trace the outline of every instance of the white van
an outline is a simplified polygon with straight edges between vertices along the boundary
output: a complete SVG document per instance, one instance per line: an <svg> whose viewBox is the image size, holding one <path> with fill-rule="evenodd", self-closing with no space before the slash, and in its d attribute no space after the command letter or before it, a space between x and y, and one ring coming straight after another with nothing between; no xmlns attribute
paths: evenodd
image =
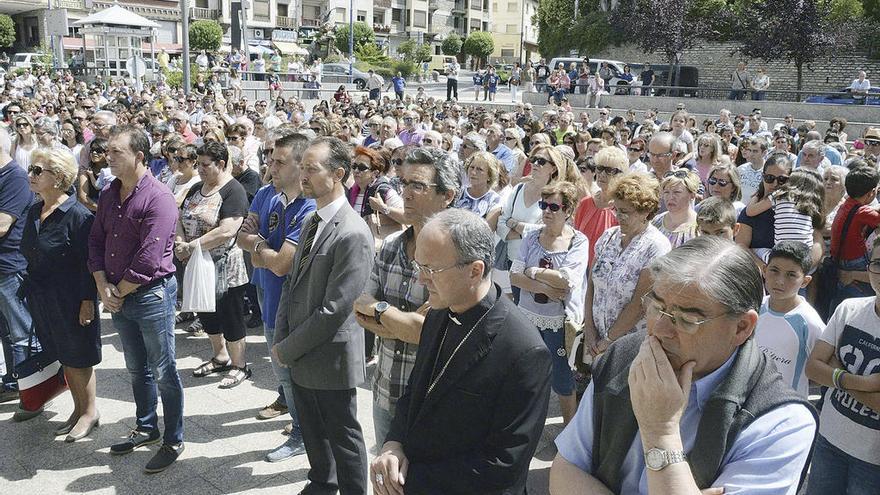
<svg viewBox="0 0 880 495"><path fill-rule="evenodd" d="M607 63L612 72L612 77L609 82L609 87L604 88L607 93L615 93L612 89L618 86L628 86L628 82L620 78L620 74L624 72L625 63L617 60L598 59L590 58L589 65L591 73L595 74L600 66L603 62ZM573 57L555 57L550 62L549 67L553 70L557 69L561 63L566 71L570 71L570 66L573 62L579 71L584 62L583 58Z"/></svg>
<svg viewBox="0 0 880 495"><path fill-rule="evenodd" d="M36 53L18 53L13 56L11 62L11 66L18 68L32 68L33 65L41 65L40 58L42 54Z"/></svg>
<svg viewBox="0 0 880 495"><path fill-rule="evenodd" d="M456 58L452 56L440 55L432 55L427 68L431 71L437 71L442 74L443 74L448 64L452 63Z"/></svg>

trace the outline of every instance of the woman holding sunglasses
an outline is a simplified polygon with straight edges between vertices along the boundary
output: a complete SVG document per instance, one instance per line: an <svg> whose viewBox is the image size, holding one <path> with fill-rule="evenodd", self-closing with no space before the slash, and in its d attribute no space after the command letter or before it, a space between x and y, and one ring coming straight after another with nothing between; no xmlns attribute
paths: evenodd
<svg viewBox="0 0 880 495"><path fill-rule="evenodd" d="M697 215L694 209L694 202L700 187L699 176L685 169L679 169L669 173L662 181L660 187L661 196L668 210L652 219L652 224L668 238L673 248L680 246L697 235Z"/></svg>
<svg viewBox="0 0 880 495"><path fill-rule="evenodd" d="M538 329L553 358L552 379L551 383L553 391L559 396L564 425L568 424L576 411L577 405L573 372L568 363L564 327L566 318L578 325L582 322L584 314L584 301L587 279L589 243L586 237L568 224L578 197L577 187L565 181L558 181L543 188L538 206L541 211L542 226L527 229L520 246L519 259L513 262L510 271L511 285L521 289L518 306L523 313Z"/></svg>
<svg viewBox="0 0 880 495"><path fill-rule="evenodd" d="M733 205L738 215L746 206L741 200L742 196L741 186L739 174L729 157L725 156L710 170L706 184L709 197L718 197L729 200Z"/></svg>
<svg viewBox="0 0 880 495"><path fill-rule="evenodd" d="M737 220L740 226L735 238L736 243L752 252L753 249L772 248L774 244L774 223L775 219L774 210L771 208L755 216L748 216L745 211L741 212ZM783 155L774 155L764 163L762 180L755 195L755 201L762 201L787 182L792 170L792 162ZM760 266L764 265L763 261L755 257Z"/></svg>
<svg viewBox="0 0 880 495"><path fill-rule="evenodd" d="M611 181L628 171L627 158L625 153L617 147L604 147L593 158L593 165L587 165L593 168L591 172L596 178L595 182L599 190L594 194L586 196L580 201L574 214L573 226L589 239L589 259L593 261L595 243L606 230L618 224L611 202L611 198L607 194Z"/></svg>
<svg viewBox="0 0 880 495"><path fill-rule="evenodd" d="M99 137L94 139L91 143L88 163L81 167L77 180L77 199L88 209L93 212L97 211L97 204L100 193L106 185L110 183L114 178L111 173L106 161L107 140Z"/></svg>

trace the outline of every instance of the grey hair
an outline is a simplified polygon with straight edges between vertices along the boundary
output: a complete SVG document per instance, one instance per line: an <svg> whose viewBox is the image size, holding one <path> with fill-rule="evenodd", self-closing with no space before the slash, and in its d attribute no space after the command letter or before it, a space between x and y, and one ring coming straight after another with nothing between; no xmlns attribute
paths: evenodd
<svg viewBox="0 0 880 495"><path fill-rule="evenodd" d="M648 268L654 280L679 286L696 286L701 292L727 308L733 314L742 314L750 310L758 311L761 306L763 294L762 276L757 266L745 249L728 240L713 236L699 236L651 262Z"/></svg>
<svg viewBox="0 0 880 495"><path fill-rule="evenodd" d="M824 154L825 148L825 144L818 140L811 140L813 141L808 141L803 145L802 150L806 150L808 149L817 151L820 154Z"/></svg>
<svg viewBox="0 0 880 495"><path fill-rule="evenodd" d="M475 147L480 151L487 151L487 143L484 137L480 134L476 132L469 132L464 136L463 141L468 143Z"/></svg>
<svg viewBox="0 0 880 495"><path fill-rule="evenodd" d="M428 224L437 223L444 231L449 233L456 252L456 256L459 264L465 264L480 260L483 264L482 278L487 279L491 274L492 262L494 258L494 235L485 220L468 210L456 208L450 208L433 215L429 220Z"/></svg>
<svg viewBox="0 0 880 495"><path fill-rule="evenodd" d="M45 132L55 136L59 136L59 128L55 121L54 121L49 118L44 116L37 119L34 125L34 128Z"/></svg>
<svg viewBox="0 0 880 495"><path fill-rule="evenodd" d="M102 117L106 120L109 125L114 126L117 124L117 117L115 113L110 111L102 110L95 113L92 117Z"/></svg>
<svg viewBox="0 0 880 495"><path fill-rule="evenodd" d="M351 173L352 157L350 147L339 139L334 137L322 136L310 142L309 147L313 147L323 145L328 148L326 162L322 164L324 168L332 173L340 167L344 170L344 177L348 177Z"/></svg>
<svg viewBox="0 0 880 495"><path fill-rule="evenodd" d="M435 177L434 181L438 192L443 193L451 190L457 198L461 188L461 179L459 162L453 155L441 149L419 147L414 149L407 154L404 160L404 165L426 165L434 167L435 171Z"/></svg>

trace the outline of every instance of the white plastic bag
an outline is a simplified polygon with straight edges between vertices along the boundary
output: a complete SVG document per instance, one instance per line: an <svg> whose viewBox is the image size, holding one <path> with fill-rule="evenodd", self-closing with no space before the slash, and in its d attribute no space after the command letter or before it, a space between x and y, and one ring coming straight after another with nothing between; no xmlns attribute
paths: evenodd
<svg viewBox="0 0 880 495"><path fill-rule="evenodd" d="M197 244L187 263L184 274L183 285L182 312L214 312L216 308L215 287L215 267L209 251L203 251L200 244Z"/></svg>

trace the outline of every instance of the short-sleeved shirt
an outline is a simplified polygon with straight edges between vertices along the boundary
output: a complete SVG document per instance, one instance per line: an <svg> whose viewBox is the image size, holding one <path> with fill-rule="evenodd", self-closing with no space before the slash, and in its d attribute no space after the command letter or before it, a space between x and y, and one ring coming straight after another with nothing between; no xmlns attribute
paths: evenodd
<svg viewBox="0 0 880 495"><path fill-rule="evenodd" d="M610 228L619 224L615 214L613 208L598 208L593 197L585 197L580 202L575 212L573 226L588 237L590 247L589 254L591 267L595 257L595 250L596 242L603 233Z"/></svg>
<svg viewBox="0 0 880 495"><path fill-rule="evenodd" d="M763 176L763 167L756 170L749 163L745 163L737 167L741 182L741 189L743 201L747 203L751 197L755 195L762 180Z"/></svg>
<svg viewBox="0 0 880 495"><path fill-rule="evenodd" d="M243 186L246 193L248 203L250 203L261 186L261 181L259 173L248 167L241 175L233 177Z"/></svg>
<svg viewBox="0 0 880 495"><path fill-rule="evenodd" d="M246 217L248 209L247 195L242 185L234 179L229 181L216 192L207 196L203 195L201 190L204 183L196 183L187 195L181 207L181 220L186 240L191 241L218 227L223 218ZM216 247L210 250L212 259L216 261L227 255L227 270L229 287L238 287L248 282L247 271L244 262L243 253L233 240L228 243Z"/></svg>
<svg viewBox="0 0 880 495"><path fill-rule="evenodd" d="M302 223L306 216L317 208L314 200L300 196L289 202L282 191L269 199L265 206L266 216L260 218L259 235L266 240L266 246L278 252L286 241L297 246L300 238ZM264 270L261 275L260 286L264 292L262 314L264 324L269 328L274 328L276 315L280 299L282 286L286 276L279 276L269 270Z"/></svg>
<svg viewBox="0 0 880 495"><path fill-rule="evenodd" d="M817 340L825 328L821 318L812 306L802 297L798 296L799 304L793 309L785 313L776 312L770 309L769 296L765 296L755 331L756 343L770 360L774 362L778 371L782 374L784 381L806 399L809 391L809 380L804 374L806 362Z"/></svg>
<svg viewBox="0 0 880 495"><path fill-rule="evenodd" d="M835 348L835 354L847 372L861 376L880 373L880 320L875 309L876 297L846 299L836 309L820 339ZM845 391L831 387L826 391L824 404L820 417L820 434L833 445L849 455L876 466L880 466L880 413L861 403Z"/></svg>
<svg viewBox="0 0 880 495"><path fill-rule="evenodd" d="M456 202L455 207L470 211L482 217L486 217L487 213L499 204L501 200L500 195L490 188L485 194L478 198L471 196L467 189L463 189L461 197Z"/></svg>
<svg viewBox="0 0 880 495"><path fill-rule="evenodd" d="M30 206L34 199L34 194L30 191L27 173L14 159L0 169L0 212L11 216L13 220L12 226L5 236L0 237L0 275L21 272L26 268L27 263L20 251L20 243L24 226L24 219Z"/></svg>
<svg viewBox="0 0 880 495"><path fill-rule="evenodd" d="M260 226L264 225L268 225L269 210L268 209L269 200L279 192L271 183L258 190L251 202L248 212L249 214L253 213L257 217ZM262 288L262 283L263 277L267 269L255 267L252 272L251 279L251 283L256 286ZM264 238L268 234L260 230L259 234Z"/></svg>
<svg viewBox="0 0 880 495"><path fill-rule="evenodd" d="M774 245L774 222L775 218L774 210L771 208L755 216L748 216L744 208L740 213L737 220L740 224L748 225L752 230L752 236L749 248L772 248Z"/></svg>
<svg viewBox="0 0 880 495"><path fill-rule="evenodd" d="M846 261L857 259L865 256L867 252L864 240L868 234L880 225L880 212L870 206L862 205L852 198L848 198L838 209L831 230L831 255ZM840 238L842 234L843 226L852 208L859 208L854 216L846 237L841 244ZM842 252L838 255L838 245L842 245Z"/></svg>
<svg viewBox="0 0 880 495"><path fill-rule="evenodd" d="M689 223L684 223L672 230L665 227L664 222L665 217L669 212L663 212L655 217L651 222L660 232L668 238L673 248L677 247L694 238L697 234L697 225L696 221Z"/></svg>
<svg viewBox="0 0 880 495"><path fill-rule="evenodd" d="M667 253L672 249L669 241L656 227L649 225L644 232L634 237L624 249L621 245L620 226L614 226L605 231L596 243L595 250L596 258L591 269L593 288L593 323L600 336L604 338L619 316L624 307L631 301L641 272L654 259ZM634 328L638 330L645 328L645 322L642 318Z"/></svg>

